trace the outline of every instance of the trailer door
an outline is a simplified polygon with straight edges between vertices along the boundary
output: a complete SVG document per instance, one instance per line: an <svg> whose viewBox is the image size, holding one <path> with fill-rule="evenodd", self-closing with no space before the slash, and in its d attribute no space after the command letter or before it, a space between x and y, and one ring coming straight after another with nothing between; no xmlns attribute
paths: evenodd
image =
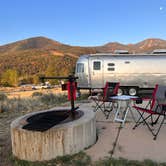
<svg viewBox="0 0 166 166"><path fill-rule="evenodd" d="M92 88L100 88L104 87L103 74L103 61L101 60L92 60L91 63L91 85Z"/></svg>
<svg viewBox="0 0 166 166"><path fill-rule="evenodd" d="M83 88L88 88L88 84L89 86L88 81L88 75L85 73L89 72L87 71L87 67L86 63L77 63L76 68L76 76L80 79L77 80L78 84L78 87Z"/></svg>

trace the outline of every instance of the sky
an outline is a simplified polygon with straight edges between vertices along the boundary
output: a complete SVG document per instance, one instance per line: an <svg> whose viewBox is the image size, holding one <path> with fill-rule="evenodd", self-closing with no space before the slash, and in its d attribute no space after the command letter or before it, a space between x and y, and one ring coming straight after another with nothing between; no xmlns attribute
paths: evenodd
<svg viewBox="0 0 166 166"><path fill-rule="evenodd" d="M119 42L125 44L136 43L148 38L157 38L166 39L166 0L0 0L0 45L2 45L31 37L42 36L47 37L65 44L81 46L96 46L103 45L109 42Z"/></svg>

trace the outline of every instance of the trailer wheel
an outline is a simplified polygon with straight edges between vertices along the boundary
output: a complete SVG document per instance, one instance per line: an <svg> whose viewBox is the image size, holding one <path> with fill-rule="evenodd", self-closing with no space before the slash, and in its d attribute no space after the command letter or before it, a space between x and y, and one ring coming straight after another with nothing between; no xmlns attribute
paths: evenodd
<svg viewBox="0 0 166 166"><path fill-rule="evenodd" d="M129 95L134 96L137 94L137 88L133 87L129 89L128 92Z"/></svg>
<svg viewBox="0 0 166 166"><path fill-rule="evenodd" d="M117 95L119 96L124 94L124 90L120 88L119 87Z"/></svg>

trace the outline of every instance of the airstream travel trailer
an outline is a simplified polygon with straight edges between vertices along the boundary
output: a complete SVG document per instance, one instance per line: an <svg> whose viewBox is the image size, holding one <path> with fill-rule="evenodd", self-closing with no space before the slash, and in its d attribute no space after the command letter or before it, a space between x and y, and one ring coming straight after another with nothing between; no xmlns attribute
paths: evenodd
<svg viewBox="0 0 166 166"><path fill-rule="evenodd" d="M151 54L126 54L126 53L122 55L121 53L117 54L107 54L103 53L99 54L92 54L80 56L76 64L76 69L75 74L79 77L78 82L78 89L96 89L104 87L106 81L115 82L120 82L120 93L126 93L131 95L135 95L140 89L153 88L157 83L159 84L166 85L166 52L160 51L155 51Z"/></svg>

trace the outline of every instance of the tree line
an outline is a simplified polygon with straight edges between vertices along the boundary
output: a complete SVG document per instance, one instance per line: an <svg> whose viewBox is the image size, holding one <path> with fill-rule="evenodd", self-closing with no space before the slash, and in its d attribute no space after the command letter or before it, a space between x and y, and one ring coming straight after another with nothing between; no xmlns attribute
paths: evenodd
<svg viewBox="0 0 166 166"><path fill-rule="evenodd" d="M28 58L25 53L21 56L15 55L10 58L6 56L2 59L0 57L0 60L2 60L0 64L0 85L3 86L17 86L21 84L37 84L40 82L39 77L42 76L66 76L74 72L74 70L75 64L77 59L69 56L56 56L47 54L43 54L43 51L42 54L38 55L34 54L28 55ZM52 80L50 81L52 84L56 84L57 82L56 80Z"/></svg>

